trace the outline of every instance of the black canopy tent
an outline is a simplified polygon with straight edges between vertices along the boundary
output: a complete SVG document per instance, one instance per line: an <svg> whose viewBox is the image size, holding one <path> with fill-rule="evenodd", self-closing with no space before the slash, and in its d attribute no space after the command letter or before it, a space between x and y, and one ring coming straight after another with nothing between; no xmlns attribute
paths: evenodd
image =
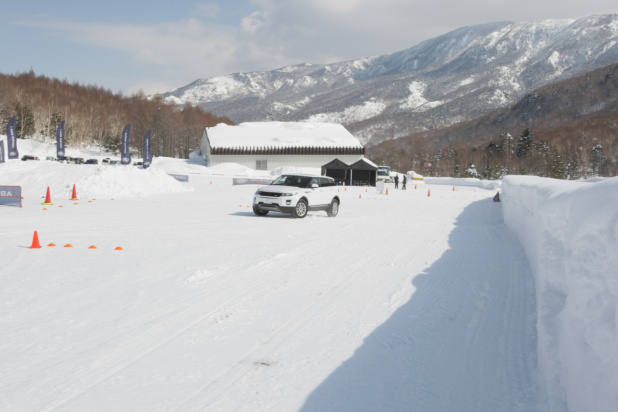
<svg viewBox="0 0 618 412"><path fill-rule="evenodd" d="M364 158L350 165L350 179L353 185L358 185L362 186L367 185L372 186L376 186L377 174L377 166L371 162Z"/></svg>
<svg viewBox="0 0 618 412"><path fill-rule="evenodd" d="M321 174L327 176L334 178L338 182L344 182L348 185L363 186L376 186L377 172L377 166L364 158L350 165L348 165L338 159L336 159L321 167Z"/></svg>
<svg viewBox="0 0 618 412"><path fill-rule="evenodd" d="M339 183L344 182L348 179L350 166L338 159L334 159L334 160L321 167L321 174L324 176L328 176L333 178Z"/></svg>

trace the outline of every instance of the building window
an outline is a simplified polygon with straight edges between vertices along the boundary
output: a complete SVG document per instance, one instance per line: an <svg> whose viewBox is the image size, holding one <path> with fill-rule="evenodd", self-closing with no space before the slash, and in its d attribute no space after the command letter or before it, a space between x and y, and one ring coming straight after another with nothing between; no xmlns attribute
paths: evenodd
<svg viewBox="0 0 618 412"><path fill-rule="evenodd" d="M256 160L256 170L268 170L267 167L267 160Z"/></svg>

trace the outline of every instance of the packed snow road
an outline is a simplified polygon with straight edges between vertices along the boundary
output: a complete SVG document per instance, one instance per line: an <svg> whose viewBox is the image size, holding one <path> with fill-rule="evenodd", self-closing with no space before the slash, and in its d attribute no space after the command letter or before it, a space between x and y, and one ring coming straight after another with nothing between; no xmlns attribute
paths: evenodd
<svg viewBox="0 0 618 412"><path fill-rule="evenodd" d="M250 207L255 186L232 186L230 178L192 174L188 192L73 200L57 199L44 211L40 198L25 197L23 208L2 208L0 249L3 259L0 320L3 373L0 379L0 410L262 411L496 411L543 410L544 396L537 381L534 287L524 252L502 223L501 206L490 201L495 192L469 187L423 186L376 195L375 189L348 188L340 193L342 201L339 216L329 219L324 212L310 213L304 220L273 213L265 217L255 217ZM29 250L34 230L38 231L43 248Z"/></svg>

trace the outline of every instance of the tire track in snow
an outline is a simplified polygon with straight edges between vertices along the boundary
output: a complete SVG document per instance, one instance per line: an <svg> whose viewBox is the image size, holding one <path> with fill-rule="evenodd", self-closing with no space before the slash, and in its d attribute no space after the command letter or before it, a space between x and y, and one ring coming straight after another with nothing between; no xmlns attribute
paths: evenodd
<svg viewBox="0 0 618 412"><path fill-rule="evenodd" d="M277 326L262 343L253 347L239 358L237 362L221 373L211 378L209 382L201 387L188 399L176 408L177 411L194 411L207 409L224 393L232 386L253 370L253 360L268 359L269 355L291 338L308 322L315 317L317 313L325 310L333 302L337 300L338 296L362 274L361 268L374 258L373 254L356 262L339 281L331 285L330 289L322 294L319 300L303 307L283 323ZM312 242L323 244L318 238ZM329 250L329 246L323 246L322 250ZM313 246L310 250L315 251L317 247Z"/></svg>
<svg viewBox="0 0 618 412"><path fill-rule="evenodd" d="M200 296L185 302L182 309L178 310L176 300L152 313L134 318L128 323L110 335L92 337L86 342L81 342L80 350L94 350L102 345L105 349L98 353L96 359L88 365L79 369L63 382L56 385L60 390L39 399L39 410L50 411L68 402L90 388L168 343L202 322L218 322L237 309L247 296L259 291L267 290L266 285L276 282L288 276L288 271L275 271L270 267L279 263L276 259L258 263L248 270L243 270L245 283L237 278L233 281L235 285L244 284L242 288L234 287L235 291L231 296L229 292L225 292L226 299L217 304L215 308L206 314L202 313L201 298ZM278 273L274 278L263 278L259 275ZM230 281L218 285L221 290L227 289ZM218 292L210 290L211 296L219 296ZM69 357L70 348L64 352ZM122 342L114 346L112 342Z"/></svg>

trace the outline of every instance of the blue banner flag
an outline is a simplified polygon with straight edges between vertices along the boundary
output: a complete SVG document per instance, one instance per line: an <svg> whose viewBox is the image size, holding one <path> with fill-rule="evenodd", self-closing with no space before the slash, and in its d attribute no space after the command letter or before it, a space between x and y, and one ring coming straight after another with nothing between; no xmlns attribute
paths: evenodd
<svg viewBox="0 0 618 412"><path fill-rule="evenodd" d="M7 126L7 141L8 159L18 159L19 155L17 147L17 135L16 131L17 127L17 117L12 117L9 122Z"/></svg>
<svg viewBox="0 0 618 412"><path fill-rule="evenodd" d="M0 163L4 163L5 162L4 151L4 141L0 141Z"/></svg>
<svg viewBox="0 0 618 412"><path fill-rule="evenodd" d="M129 165L131 162L131 158L129 148L129 136L131 124L128 124L123 131L122 136L121 162L122 165Z"/></svg>
<svg viewBox="0 0 618 412"><path fill-rule="evenodd" d="M150 131L147 131L143 141L143 167L144 169L148 167L149 167L152 162L151 141L150 135Z"/></svg>
<svg viewBox="0 0 618 412"><path fill-rule="evenodd" d="M64 160L65 150L65 144L64 146L65 138L65 122L63 119L59 125L57 129L57 156L58 160Z"/></svg>

